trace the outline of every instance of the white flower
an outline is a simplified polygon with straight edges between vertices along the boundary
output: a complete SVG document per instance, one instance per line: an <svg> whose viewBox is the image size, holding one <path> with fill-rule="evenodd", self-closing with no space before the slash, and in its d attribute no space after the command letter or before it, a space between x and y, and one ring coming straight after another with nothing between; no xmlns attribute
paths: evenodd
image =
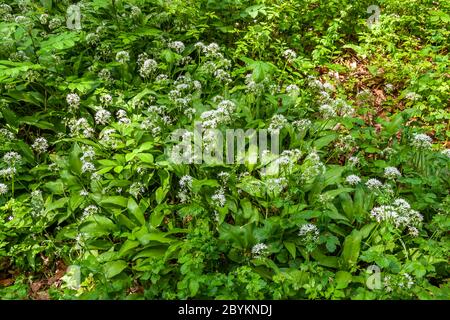
<svg viewBox="0 0 450 320"><path fill-rule="evenodd" d="M400 172L397 168L393 167L386 167L384 170L384 177L386 177L388 179L394 179L402 176Z"/></svg>
<svg viewBox="0 0 450 320"><path fill-rule="evenodd" d="M281 178L271 178L266 181L266 183L267 191L275 194L279 194L281 191L287 187L287 179L283 177L279 177Z"/></svg>
<svg viewBox="0 0 450 320"><path fill-rule="evenodd" d="M214 204L217 206L223 207L225 205L226 201L225 194L224 195L224 190L223 188L219 188L217 191L211 198L212 199Z"/></svg>
<svg viewBox="0 0 450 320"><path fill-rule="evenodd" d="M141 12L140 8L136 6L132 6L131 9L131 17L135 18L139 16L141 13Z"/></svg>
<svg viewBox="0 0 450 320"><path fill-rule="evenodd" d="M46 139L42 137L37 137L32 145L32 148L38 153L43 153L47 151L48 147L48 143Z"/></svg>
<svg viewBox="0 0 450 320"><path fill-rule="evenodd" d="M81 190L79 194L81 195L79 196L88 196L89 194L89 192L85 190Z"/></svg>
<svg viewBox="0 0 450 320"><path fill-rule="evenodd" d="M397 228L403 228L407 227L410 233L414 234L418 233L417 227L422 223L423 217L418 211L412 210L408 202L403 199L397 199L390 205L384 205L376 207L371 210L371 216L378 222L387 221L392 223Z"/></svg>
<svg viewBox="0 0 450 320"><path fill-rule="evenodd" d="M99 208L98 207L94 205L87 206L84 210L82 217L82 219L85 219L90 216L98 212L99 210Z"/></svg>
<svg viewBox="0 0 450 320"><path fill-rule="evenodd" d="M232 81L231 77L229 73L223 69L216 69L218 70L214 71L214 76L220 81L224 83L229 83Z"/></svg>
<svg viewBox="0 0 450 320"><path fill-rule="evenodd" d="M16 168L12 167L8 167L8 168L0 170L0 176L6 179L11 179L17 172Z"/></svg>
<svg viewBox="0 0 450 320"><path fill-rule="evenodd" d="M184 43L180 41L175 41L168 44L169 49L170 48L173 49L178 53L182 53L184 51L185 47Z"/></svg>
<svg viewBox="0 0 450 320"><path fill-rule="evenodd" d="M9 140L14 140L15 138L14 134L8 130L3 128L1 129L0 130L0 136L1 136L6 139Z"/></svg>
<svg viewBox="0 0 450 320"><path fill-rule="evenodd" d="M44 25L46 25L48 23L48 19L49 15L47 14L41 14L39 17L40 23Z"/></svg>
<svg viewBox="0 0 450 320"><path fill-rule="evenodd" d="M259 243L253 246L251 251L253 256L256 258L259 258L267 254L268 247L266 244L262 243Z"/></svg>
<svg viewBox="0 0 450 320"><path fill-rule="evenodd" d="M354 156L353 156L349 158L348 161L350 164L350 165L354 166L359 163L359 158Z"/></svg>
<svg viewBox="0 0 450 320"><path fill-rule="evenodd" d="M283 52L283 56L290 64L295 58L296 60L297 55L296 52L290 49L288 49Z"/></svg>
<svg viewBox="0 0 450 320"><path fill-rule="evenodd" d="M113 99L111 95L109 94L104 94L100 96L100 101L103 105L107 106L111 104L112 103L112 99Z"/></svg>
<svg viewBox="0 0 450 320"><path fill-rule="evenodd" d="M422 96L414 92L408 92L405 96L406 99L414 101L420 99L421 97Z"/></svg>
<svg viewBox="0 0 450 320"><path fill-rule="evenodd" d="M325 119L326 119L338 116L337 115L336 109L332 106L328 104L324 104L319 107L319 111Z"/></svg>
<svg viewBox="0 0 450 320"><path fill-rule="evenodd" d="M286 91L288 94L292 93L297 94L299 91L300 90L298 86L294 84L293 84L286 86Z"/></svg>
<svg viewBox="0 0 450 320"><path fill-rule="evenodd" d="M8 191L8 186L6 184L0 183L0 195L5 195Z"/></svg>
<svg viewBox="0 0 450 320"><path fill-rule="evenodd" d="M445 156L448 156L446 157L450 158L450 149L444 149L446 150L442 150L441 153L442 154Z"/></svg>
<svg viewBox="0 0 450 320"><path fill-rule="evenodd" d="M7 152L3 157L3 161L7 164L11 166L13 166L20 163L22 158L21 155L16 152L12 151L11 152Z"/></svg>
<svg viewBox="0 0 450 320"><path fill-rule="evenodd" d="M222 171L222 172L219 173L218 176L225 184L227 182L230 176L231 175L227 172Z"/></svg>
<svg viewBox="0 0 450 320"><path fill-rule="evenodd" d="M129 61L130 60L129 53L126 51L119 51L116 55L116 61L118 61L120 63L125 63Z"/></svg>
<svg viewBox="0 0 450 320"><path fill-rule="evenodd" d="M301 119L292 122L293 127L301 131L305 130L311 127L312 125L312 124L311 120L307 119Z"/></svg>
<svg viewBox="0 0 450 320"><path fill-rule="evenodd" d="M48 25L48 27L52 30L58 28L62 23L60 19L58 18L54 18L52 19L51 19Z"/></svg>
<svg viewBox="0 0 450 320"><path fill-rule="evenodd" d="M84 162L82 166L82 172L84 173L89 172L91 172L95 171L95 166L90 162Z"/></svg>
<svg viewBox="0 0 450 320"><path fill-rule="evenodd" d="M376 189L381 188L383 184L377 179L371 178L373 179L369 179L366 183L366 186L370 189Z"/></svg>
<svg viewBox="0 0 450 320"><path fill-rule="evenodd" d="M157 63L155 60L151 59L146 59L139 70L141 77L146 78L150 76L157 68Z"/></svg>
<svg viewBox="0 0 450 320"><path fill-rule="evenodd" d="M105 125L109 123L111 117L111 113L107 110L102 108L103 109L98 110L95 115L95 120L97 124L101 125Z"/></svg>
<svg viewBox="0 0 450 320"><path fill-rule="evenodd" d="M415 227L409 227L408 230L408 234L412 236L413 237L417 237L419 234L419 230Z"/></svg>
<svg viewBox="0 0 450 320"><path fill-rule="evenodd" d="M361 182L361 178L356 175L350 175L346 178L346 182L351 185L356 185L360 183Z"/></svg>
<svg viewBox="0 0 450 320"><path fill-rule="evenodd" d="M183 176L182 176L179 182L181 188L185 189L192 188L193 178L193 177L189 175L185 175Z"/></svg>
<svg viewBox="0 0 450 320"><path fill-rule="evenodd" d="M160 82L160 81L164 81L168 80L168 76L165 74L160 74L156 77L155 81Z"/></svg>
<svg viewBox="0 0 450 320"><path fill-rule="evenodd" d="M268 130L271 134L273 133L277 134L287 123L287 119L282 115L280 114L276 114L271 118L271 122L269 126Z"/></svg>
<svg viewBox="0 0 450 320"><path fill-rule="evenodd" d="M411 144L414 147L418 149L431 149L432 145L432 139L428 136L425 134L413 134L413 138Z"/></svg>
<svg viewBox="0 0 450 320"><path fill-rule="evenodd" d="M314 224L308 223L306 224L305 224L300 227L298 235L302 237L307 237L309 236L313 241L318 240L319 234L319 230Z"/></svg>
<svg viewBox="0 0 450 320"><path fill-rule="evenodd" d="M69 106L74 109L77 108L78 108L80 101L80 97L75 93L71 93L66 96L66 100Z"/></svg>

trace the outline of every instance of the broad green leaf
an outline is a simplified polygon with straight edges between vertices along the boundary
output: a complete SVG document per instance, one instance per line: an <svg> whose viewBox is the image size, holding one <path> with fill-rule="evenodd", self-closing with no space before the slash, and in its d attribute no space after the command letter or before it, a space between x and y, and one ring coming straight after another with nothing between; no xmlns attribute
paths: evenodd
<svg viewBox="0 0 450 320"><path fill-rule="evenodd" d="M360 231L356 230L353 230L351 234L346 237L343 246L343 251L341 257L343 264L349 268L355 265L356 265L359 256L360 250L361 239L361 235Z"/></svg>
<svg viewBox="0 0 450 320"><path fill-rule="evenodd" d="M294 243L292 242L288 242L286 241L282 243L284 244L284 245L294 259L296 258L296 247Z"/></svg>
<svg viewBox="0 0 450 320"><path fill-rule="evenodd" d="M336 274L335 278L336 284L336 289L342 289L346 288L351 281L352 280L352 276L349 272L345 271L338 271Z"/></svg>
<svg viewBox="0 0 450 320"><path fill-rule="evenodd" d="M145 218L143 213L140 208L137 204L133 198L129 198L128 201L127 206L128 212L134 216L141 225L144 225L145 223Z"/></svg>
<svg viewBox="0 0 450 320"><path fill-rule="evenodd" d="M116 261L112 261L108 262L103 265L103 269L105 273L106 278L110 279L119 274L125 269L126 269L128 265L127 265L126 261L122 260L118 260Z"/></svg>

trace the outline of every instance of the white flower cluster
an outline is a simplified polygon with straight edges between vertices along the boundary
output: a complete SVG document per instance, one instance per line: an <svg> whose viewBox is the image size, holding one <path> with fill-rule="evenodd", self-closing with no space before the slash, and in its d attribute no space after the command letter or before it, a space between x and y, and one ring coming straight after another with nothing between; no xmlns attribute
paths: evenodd
<svg viewBox="0 0 450 320"><path fill-rule="evenodd" d="M144 184L140 182L133 182L128 190L129 194L133 195L136 198L140 197L139 196L144 194L146 190Z"/></svg>
<svg viewBox="0 0 450 320"><path fill-rule="evenodd" d="M261 258L268 254L268 247L266 244L262 243L255 244L252 248L251 252L254 258Z"/></svg>
<svg viewBox="0 0 450 320"><path fill-rule="evenodd" d="M405 96L406 99L413 101L419 100L421 97L421 95L414 92L408 92Z"/></svg>
<svg viewBox="0 0 450 320"><path fill-rule="evenodd" d="M215 78L219 81L225 84L228 84L232 82L231 76L230 73L225 70L221 68L218 69L213 72Z"/></svg>
<svg viewBox="0 0 450 320"><path fill-rule="evenodd" d="M189 175L185 175L183 176L182 176L179 182L179 184L181 189L178 193L178 197L179 197L181 202L184 203L188 202L190 199L190 191L192 187L193 179L193 177Z"/></svg>
<svg viewBox="0 0 450 320"><path fill-rule="evenodd" d="M38 153L43 153L47 151L48 147L48 143L46 139L42 137L37 137L32 145L32 148Z"/></svg>
<svg viewBox="0 0 450 320"><path fill-rule="evenodd" d="M0 195L5 195L8 191L8 186L6 184L2 183L0 183Z"/></svg>
<svg viewBox="0 0 450 320"><path fill-rule="evenodd" d="M294 84L291 84L287 86L285 90L286 90L286 93L290 94L294 94L294 95L299 93L299 89L300 90L298 86Z"/></svg>
<svg viewBox="0 0 450 320"><path fill-rule="evenodd" d="M264 93L266 89L266 85L268 84L269 80L266 76L263 80L258 82L254 80L254 78L253 73L250 73L245 76L246 92L249 93L256 95L254 96L259 96L263 94Z"/></svg>
<svg viewBox="0 0 450 320"><path fill-rule="evenodd" d="M284 150L281 154L280 156L276 157L274 161L273 162L277 165L278 165L283 169L285 174L290 173L294 166L298 161L302 155L301 151L298 149L293 149L291 150ZM271 154L268 149L263 151L262 156L262 163L265 164L269 163L271 159Z"/></svg>
<svg viewBox="0 0 450 320"><path fill-rule="evenodd" d="M322 163L319 156L315 150L313 150L313 151L309 153L307 157L305 159L301 167L302 167L302 178L304 181L308 181L315 178L316 177L325 173L326 169L325 165Z"/></svg>
<svg viewBox="0 0 450 320"><path fill-rule="evenodd" d="M119 51L116 55L116 61L123 64L129 61L130 59L129 53L126 51Z"/></svg>
<svg viewBox="0 0 450 320"><path fill-rule="evenodd" d="M3 156L3 161L9 166L15 166L20 164L22 159L21 155L16 152L12 151L8 152Z"/></svg>
<svg viewBox="0 0 450 320"><path fill-rule="evenodd" d="M274 134L278 134L283 127L287 124L287 120L283 115L279 114L276 114L272 116L271 121L268 128L269 133Z"/></svg>
<svg viewBox="0 0 450 320"><path fill-rule="evenodd" d="M292 63L297 57L297 56L296 52L291 49L288 49L283 52L283 58L284 58L289 62L287 63Z"/></svg>
<svg viewBox="0 0 450 320"><path fill-rule="evenodd" d="M92 162L96 154L95 153L94 149L91 147L87 147L85 151L83 153L80 159L82 163L82 173L87 173L95 171L96 168Z"/></svg>
<svg viewBox="0 0 450 320"><path fill-rule="evenodd" d="M445 149L441 151L441 154L449 158L450 158L450 149Z"/></svg>
<svg viewBox="0 0 450 320"><path fill-rule="evenodd" d="M75 93L71 93L66 96L66 100L71 110L77 109L79 107L80 101L80 97Z"/></svg>
<svg viewBox="0 0 450 320"><path fill-rule="evenodd" d="M333 105L328 104L324 104L319 107L319 111L325 120L326 119L332 118L337 116L337 114L336 110Z"/></svg>
<svg viewBox="0 0 450 320"><path fill-rule="evenodd" d="M419 227L423 219L423 217L419 212L412 209L410 205L406 200L400 198L393 201L392 205L385 205L373 208L371 211L371 217L375 219L378 222L386 221L391 222L395 225L396 228L408 228L410 233L414 234L418 233L417 227Z"/></svg>
<svg viewBox="0 0 450 320"><path fill-rule="evenodd" d="M360 183L361 182L361 178L359 176L355 175L349 175L348 177L347 175L346 181L348 184L354 186Z"/></svg>
<svg viewBox="0 0 450 320"><path fill-rule="evenodd" d="M118 117L118 122L121 124L130 124L131 122L132 121L128 118L127 114L128 113L124 110L121 109L116 112L117 119Z"/></svg>
<svg viewBox="0 0 450 320"><path fill-rule="evenodd" d="M318 91L320 91L320 93L323 97L328 98L329 96L328 92L331 92L335 90L334 86L331 84L327 82L322 83L320 80L312 76L309 76L308 79L308 85L312 88Z"/></svg>
<svg viewBox="0 0 450 320"><path fill-rule="evenodd" d="M415 283L412 277L412 276L407 273L401 273L401 274L393 276L389 275L384 276L383 282L384 288L388 293L392 292L395 289L411 289L412 287Z"/></svg>
<svg viewBox="0 0 450 320"><path fill-rule="evenodd" d="M102 94L100 97L100 101L102 105L107 106L111 105L112 103L113 98L112 97L110 94Z"/></svg>
<svg viewBox="0 0 450 320"><path fill-rule="evenodd" d="M174 50L176 52L180 54L181 53L185 50L185 46L183 42L179 41L173 41L175 42L170 42L168 45L169 48Z"/></svg>
<svg viewBox="0 0 450 320"><path fill-rule="evenodd" d="M109 122L111 118L111 113L107 110L103 108L102 108L98 110L95 115L95 122L100 125L107 125Z"/></svg>
<svg viewBox="0 0 450 320"><path fill-rule="evenodd" d="M349 135L344 135L346 136L341 136L338 140L335 145L336 148L339 152L344 153L351 151L356 145L355 137L354 139L353 136Z"/></svg>
<svg viewBox="0 0 450 320"><path fill-rule="evenodd" d="M275 196L281 193L287 186L287 179L283 177L278 177L280 178L270 178L265 181L266 186L268 193L273 195Z"/></svg>
<svg viewBox="0 0 450 320"><path fill-rule="evenodd" d="M147 78L156 71L158 66L157 62L153 59L146 59L142 64L139 70L139 74L144 78Z"/></svg>
<svg viewBox="0 0 450 320"><path fill-rule="evenodd" d="M308 129L312 126L312 124L311 120L307 119L300 119L292 122L293 127L299 131L304 131Z"/></svg>
<svg viewBox="0 0 450 320"><path fill-rule="evenodd" d="M70 131L71 136L74 137L81 135L87 138L93 138L95 132L93 128L89 125L88 121L84 118L80 118L78 119L70 119L68 123L68 124Z"/></svg>
<svg viewBox="0 0 450 320"><path fill-rule="evenodd" d="M306 237L307 235L311 235L314 239L318 239L319 235L319 231L317 227L314 224L308 223L306 224L305 224L300 227L298 235L302 237Z"/></svg>
<svg viewBox="0 0 450 320"><path fill-rule="evenodd" d="M211 198L215 206L224 207L224 206L226 202L225 192L224 188L219 188L212 196Z"/></svg>
<svg viewBox="0 0 450 320"><path fill-rule="evenodd" d="M229 100L222 100L218 105L216 109L203 112L200 116L203 122L203 128L213 129L218 127L219 125L228 123L231 119L231 117L236 108L236 104Z"/></svg>
<svg viewBox="0 0 450 320"><path fill-rule="evenodd" d="M221 179L225 186L228 181L230 177L230 174L227 172L221 171L217 176Z"/></svg>
<svg viewBox="0 0 450 320"><path fill-rule="evenodd" d="M318 228L314 224L308 223L301 225L298 234L301 238L302 243L305 245L306 249L310 252L314 250L317 245L319 238L320 233Z"/></svg>
<svg viewBox="0 0 450 320"><path fill-rule="evenodd" d="M223 55L221 54L219 45L216 43L210 43L209 45L205 45L201 42L199 42L195 44L194 47L200 50L208 58L223 59Z"/></svg>
<svg viewBox="0 0 450 320"><path fill-rule="evenodd" d="M117 132L113 129L107 129L103 131L102 131L99 136L100 139L99 142L108 147L115 148L117 147L119 141L116 137L111 136Z"/></svg>
<svg viewBox="0 0 450 320"><path fill-rule="evenodd" d="M5 139L10 141L15 139L15 135L11 132L8 130L4 128L0 129L0 136Z"/></svg>
<svg viewBox="0 0 450 320"><path fill-rule="evenodd" d="M82 220L84 220L89 217L99 212L99 208L97 206L93 205L90 205L84 209L82 216Z"/></svg>
<svg viewBox="0 0 450 320"><path fill-rule="evenodd" d="M383 185L378 179L372 178L366 182L366 186L370 189L372 190L376 190L380 189Z"/></svg>
<svg viewBox="0 0 450 320"><path fill-rule="evenodd" d="M415 148L425 150L431 149L432 145L432 140L428 135L424 134L413 134L413 138L411 142L411 145Z"/></svg>
<svg viewBox="0 0 450 320"><path fill-rule="evenodd" d="M397 168L393 167L386 167L384 170L384 177L388 179L395 179L402 176L400 172Z"/></svg>

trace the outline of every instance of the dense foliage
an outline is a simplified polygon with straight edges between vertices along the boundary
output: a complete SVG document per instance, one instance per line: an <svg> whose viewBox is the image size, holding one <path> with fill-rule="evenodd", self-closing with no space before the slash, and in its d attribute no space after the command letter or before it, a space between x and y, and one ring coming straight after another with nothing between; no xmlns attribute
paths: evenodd
<svg viewBox="0 0 450 320"><path fill-rule="evenodd" d="M368 299L449 299L450 147L449 1L440 0L386 0L370 1L348 0L105 0L81 1L73 8L70 1L38 0L9 0L0 6L0 298L9 299ZM280 155L272 154L270 163L172 163L166 151L174 142L170 134L179 128L193 130L195 120L219 129L267 129L280 135ZM380 20L368 25L368 6L379 5ZM66 266L79 266L81 285L75 286ZM376 288L367 284L380 271ZM282 166L279 172L269 170L272 162ZM80 25L73 17L79 7Z"/></svg>

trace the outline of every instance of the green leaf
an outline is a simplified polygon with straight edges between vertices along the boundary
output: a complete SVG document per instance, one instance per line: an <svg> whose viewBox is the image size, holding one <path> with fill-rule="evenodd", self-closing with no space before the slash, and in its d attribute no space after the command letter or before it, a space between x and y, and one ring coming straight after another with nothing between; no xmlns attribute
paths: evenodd
<svg viewBox="0 0 450 320"><path fill-rule="evenodd" d="M336 282L336 289L342 289L346 288L351 281L352 280L352 276L349 272L345 271L338 271L336 274L335 280Z"/></svg>
<svg viewBox="0 0 450 320"><path fill-rule="evenodd" d="M126 261L122 260L116 260L118 261L113 261L105 263L103 267L106 278L110 279L119 274L125 269L127 268L127 264Z"/></svg>
<svg viewBox="0 0 450 320"><path fill-rule="evenodd" d="M156 191L155 194L156 200L158 204L161 204L169 190L168 188L159 187Z"/></svg>
<svg viewBox="0 0 450 320"><path fill-rule="evenodd" d="M343 246L343 251L341 257L343 264L349 268L355 265L356 265L359 256L360 250L361 239L362 239L360 231L356 230L353 230L351 234L346 237Z"/></svg>
<svg viewBox="0 0 450 320"><path fill-rule="evenodd" d="M284 244L284 245L289 252L295 260L296 256L296 247L294 243L292 242L288 242L286 241L282 243Z"/></svg>
<svg viewBox="0 0 450 320"><path fill-rule="evenodd" d="M139 246L139 241L136 241L130 240L129 239L125 241L121 247L118 253L119 257L122 257L128 254L133 249Z"/></svg>
<svg viewBox="0 0 450 320"><path fill-rule="evenodd" d="M144 225L145 223L145 218L140 208L137 204L133 198L129 198L128 201L127 206L128 212L134 216L141 225Z"/></svg>
<svg viewBox="0 0 450 320"><path fill-rule="evenodd" d="M109 196L103 198L100 203L101 205L108 206L115 205L123 207L127 207L128 201L128 199L122 196Z"/></svg>
<svg viewBox="0 0 450 320"><path fill-rule="evenodd" d="M82 169L82 161L80 160L80 156L82 152L81 148L79 147L77 143L76 142L73 146L71 151L69 155L69 163L70 169L74 174L81 175L82 172L81 167Z"/></svg>
<svg viewBox="0 0 450 320"><path fill-rule="evenodd" d="M153 164L154 160L153 155L149 153L139 153L141 154L137 154L137 158L139 158L142 162L150 164Z"/></svg>

